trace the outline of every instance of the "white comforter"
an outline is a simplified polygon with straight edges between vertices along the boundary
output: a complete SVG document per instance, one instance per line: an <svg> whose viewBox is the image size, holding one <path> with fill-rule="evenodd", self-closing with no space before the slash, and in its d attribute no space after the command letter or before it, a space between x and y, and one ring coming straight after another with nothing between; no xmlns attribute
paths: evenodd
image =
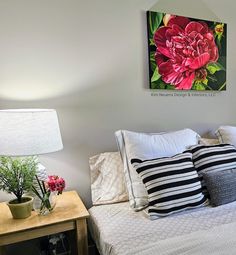
<svg viewBox="0 0 236 255"><path fill-rule="evenodd" d="M199 231L190 234L164 240L158 242L153 244L149 244L142 247L137 248L133 247L128 254L143 255L192 255L232 255L236 254L236 223L232 223L230 224L226 224L209 230Z"/></svg>
<svg viewBox="0 0 236 255"><path fill-rule="evenodd" d="M89 210L91 215L91 221L90 221L92 233L101 255L181 255L216 255L232 255L236 254L236 202L215 208L207 207L188 211L153 221L151 221L141 212L133 212L129 207L128 203L124 203L102 206L93 207Z"/></svg>

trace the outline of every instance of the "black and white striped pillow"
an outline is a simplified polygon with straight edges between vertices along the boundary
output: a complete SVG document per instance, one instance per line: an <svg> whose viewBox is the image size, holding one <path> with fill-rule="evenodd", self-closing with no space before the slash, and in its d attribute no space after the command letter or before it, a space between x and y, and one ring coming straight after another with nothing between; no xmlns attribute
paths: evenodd
<svg viewBox="0 0 236 255"><path fill-rule="evenodd" d="M191 208L199 207L200 206L207 202L207 200L202 193L201 186L198 175L193 165L192 158L192 154L188 152L180 154L178 154L172 157L160 158L148 160L132 159L131 163L134 167L141 178L147 190L149 203L148 208L148 213L151 219L161 216L166 216L176 212Z"/></svg>
<svg viewBox="0 0 236 255"><path fill-rule="evenodd" d="M236 149L233 145L227 144L221 144L217 145L200 145L192 146L189 151L191 151L195 168L197 171L201 181L203 193L208 196L208 192L207 192L205 183L202 174L208 171L218 171L236 168Z"/></svg>

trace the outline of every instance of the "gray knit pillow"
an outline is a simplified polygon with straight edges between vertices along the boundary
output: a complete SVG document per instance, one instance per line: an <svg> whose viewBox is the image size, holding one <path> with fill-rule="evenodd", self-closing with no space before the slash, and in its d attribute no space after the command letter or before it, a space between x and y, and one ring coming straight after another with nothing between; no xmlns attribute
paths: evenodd
<svg viewBox="0 0 236 255"><path fill-rule="evenodd" d="M213 206L217 206L235 201L236 199L236 169L229 169L225 170L214 170L207 172L203 173L203 179L205 180L206 186L207 189L210 195L210 199L211 203Z"/></svg>

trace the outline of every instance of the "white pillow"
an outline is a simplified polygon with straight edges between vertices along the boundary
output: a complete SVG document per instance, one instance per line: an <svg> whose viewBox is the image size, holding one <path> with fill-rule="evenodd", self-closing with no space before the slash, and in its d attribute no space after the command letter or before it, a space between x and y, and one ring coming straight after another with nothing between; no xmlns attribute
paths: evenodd
<svg viewBox="0 0 236 255"><path fill-rule="evenodd" d="M234 126L220 126L216 131L215 133L218 138L220 142L220 143L224 143L231 144L235 146L236 146L236 127Z"/></svg>
<svg viewBox="0 0 236 255"><path fill-rule="evenodd" d="M152 134L140 133L123 130L118 131L115 133L119 149L120 150L124 166L125 178L129 196L130 205L135 211L140 210L144 208L148 205L148 197L147 192L141 179L138 175L133 167L130 162L132 158L138 158L142 160L155 158L166 157L170 157L179 153L181 153L189 147L189 146L198 144L198 140L200 137L197 133L190 129L185 129L173 132Z"/></svg>
<svg viewBox="0 0 236 255"><path fill-rule="evenodd" d="M115 203L129 200L128 199L128 195L126 186L125 181L122 161L119 152L106 152L98 155L94 156L89 159L89 163L91 171L91 185L92 199L93 205L106 204Z"/></svg>
<svg viewBox="0 0 236 255"><path fill-rule="evenodd" d="M217 138L200 138L199 140L199 144L206 145L215 145L219 144L219 139Z"/></svg>

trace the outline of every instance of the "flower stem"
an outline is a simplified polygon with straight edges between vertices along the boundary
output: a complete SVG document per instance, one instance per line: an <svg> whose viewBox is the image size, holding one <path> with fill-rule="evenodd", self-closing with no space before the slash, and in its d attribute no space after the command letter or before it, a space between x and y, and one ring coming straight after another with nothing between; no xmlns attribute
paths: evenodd
<svg viewBox="0 0 236 255"><path fill-rule="evenodd" d="M37 175L35 175L37 181L42 194L43 196L44 194L44 192L41 184L39 180ZM42 182L43 184L43 181Z"/></svg>
<svg viewBox="0 0 236 255"><path fill-rule="evenodd" d="M226 85L226 82L222 83L224 84L219 88L219 91L223 90Z"/></svg>

